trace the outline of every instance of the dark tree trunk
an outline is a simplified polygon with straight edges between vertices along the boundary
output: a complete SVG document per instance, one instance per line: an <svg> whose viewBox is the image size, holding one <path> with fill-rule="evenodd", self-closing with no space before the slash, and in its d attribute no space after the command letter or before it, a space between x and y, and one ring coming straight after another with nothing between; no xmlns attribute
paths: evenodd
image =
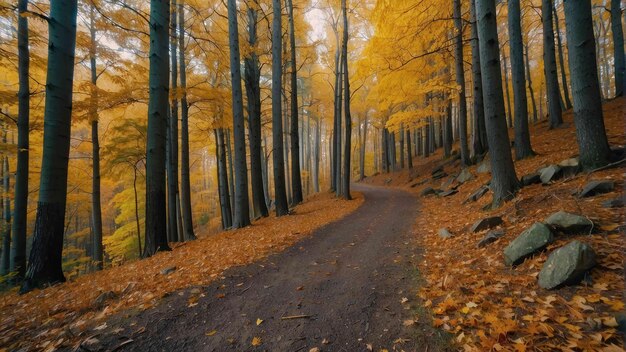
<svg viewBox="0 0 626 352"><path fill-rule="evenodd" d="M389 168L388 147L388 139L387 132L386 128L383 128L382 131L381 135L382 139L381 144L381 157L382 171L385 172L389 172Z"/></svg>
<svg viewBox="0 0 626 352"><path fill-rule="evenodd" d="M620 0L611 0L611 24L613 40L615 76L615 95L620 96L624 95L624 88L626 85L626 77L625 73L626 65L624 45L624 37L622 23L620 15L621 11L620 4Z"/></svg>
<svg viewBox="0 0 626 352"><path fill-rule="evenodd" d="M145 223L146 231L143 257L151 256L160 250L170 250L167 240L166 181L165 173L166 165L166 142L168 115L169 81L169 34L170 0L151 0L151 6L150 19L151 23L150 30L150 75L149 79L150 95L148 111L147 161L146 172L146 216Z"/></svg>
<svg viewBox="0 0 626 352"><path fill-rule="evenodd" d="M558 127L563 123L562 116L562 110L560 102L560 92L557 74L556 57L555 51L554 36L552 16L552 0L542 0L543 43L544 55L543 53L544 65L544 72L545 76L550 128L554 128Z"/></svg>
<svg viewBox="0 0 626 352"><path fill-rule="evenodd" d="M226 155L225 139L223 129L220 129L214 131L216 142L216 154L218 166L218 187L220 199L222 226L225 230L232 227L232 211L230 199L229 186L226 164Z"/></svg>
<svg viewBox="0 0 626 352"><path fill-rule="evenodd" d="M556 34L559 62L561 77L561 84L563 88L563 92L564 100L561 98L562 107L566 109L571 109L572 105L570 98L567 80L566 71L564 60L563 47L561 37L559 20L558 16L558 12L554 3L552 3L553 9L554 19Z"/></svg>
<svg viewBox="0 0 626 352"><path fill-rule="evenodd" d="M3 161L3 210L2 233L3 238L0 268L0 275L4 276L8 274L10 270L11 237L11 209L10 186L10 176L9 161L7 156L4 156ZM6 144L6 131L5 133L4 143Z"/></svg>
<svg viewBox="0 0 626 352"><path fill-rule="evenodd" d="M528 123L528 104L526 92L525 71L521 22L520 0L509 0L508 5L508 15L510 44L511 66L514 101L514 112L515 152L517 161L534 155L531 145L530 135Z"/></svg>
<svg viewBox="0 0 626 352"><path fill-rule="evenodd" d="M608 164L611 154L604 125L601 96L597 73L595 50L595 43L592 23L591 0L566 0L565 5L565 16L568 47L570 74L572 86L574 109L574 117L580 156L580 162L584 169L593 169Z"/></svg>
<svg viewBox="0 0 626 352"><path fill-rule="evenodd" d="M50 4L48 66L47 71L44 122L44 131L43 152L38 204L32 246L24 281L20 291L24 293L41 286L65 281L62 269L62 255L67 184L71 128L72 96L76 34L77 0L52 0Z"/></svg>
<svg viewBox="0 0 626 352"><path fill-rule="evenodd" d="M508 66L506 54L503 51L502 56L503 62L504 78L506 98L506 113L508 129L513 127L513 123L511 103L509 85Z"/></svg>
<svg viewBox="0 0 626 352"><path fill-rule="evenodd" d="M411 169L413 168L413 162L411 136L411 130L407 128L406 133L406 146L407 156L408 168Z"/></svg>
<svg viewBox="0 0 626 352"><path fill-rule="evenodd" d="M430 132L431 126L429 120L426 125L423 129L424 129L424 147L423 154L426 159L430 156L430 137L431 133Z"/></svg>
<svg viewBox="0 0 626 352"><path fill-rule="evenodd" d="M535 124L538 120L538 115L536 103L534 93L531 77L531 74L529 60L529 48L527 42L524 47L525 57L526 77L527 79L529 92L531 100L531 103L533 111L533 121Z"/></svg>
<svg viewBox="0 0 626 352"><path fill-rule="evenodd" d="M337 132L337 137L335 141L333 152L336 156L334 159L334 170L335 174L333 176L335 179L335 192L337 196L340 196L342 191L342 181L341 177L342 173L342 133L341 135L342 127L342 99L343 95L342 92L343 88L342 71L343 67L342 62L342 58L339 46L337 52L337 66L335 92L335 117L336 119L335 128ZM339 45L339 39L336 40Z"/></svg>
<svg viewBox="0 0 626 352"><path fill-rule="evenodd" d="M451 101L446 106L446 113L444 117L445 121L444 126L444 154L447 158L451 155L452 149L452 112Z"/></svg>
<svg viewBox="0 0 626 352"><path fill-rule="evenodd" d="M15 184L14 213L12 225L12 244L10 270L17 273L17 280L23 279L26 268L26 241L27 219L29 164L29 119L30 115L29 66L30 57L29 50L29 42L28 19L26 15L28 0L18 0L18 31L17 35L18 45L18 76L19 80L18 103L17 134L18 132L16 180Z"/></svg>
<svg viewBox="0 0 626 352"><path fill-rule="evenodd" d="M313 180L314 190L316 193L320 192L319 180L320 164L320 159L321 137L322 130L321 127L321 123L319 117L316 120L315 148L314 157L313 176Z"/></svg>
<svg viewBox="0 0 626 352"><path fill-rule="evenodd" d="M363 128L358 130L362 131L362 137L360 141L360 156L359 165L360 175L359 179L362 180L365 178L365 164L367 140L368 126L369 121L368 120L368 113L367 110L364 114Z"/></svg>
<svg viewBox="0 0 626 352"><path fill-rule="evenodd" d="M167 183L168 221L168 240L171 242L177 242L182 234L178 230L178 211L177 200L179 196L178 173L178 103L177 97L178 93L177 81L178 77L177 54L177 13L176 0L173 0L174 4L171 8L170 19L170 57L171 67L170 71L171 79L171 88L173 92L170 104L170 112L168 122L168 137L166 150L167 154L166 158Z"/></svg>
<svg viewBox="0 0 626 352"><path fill-rule="evenodd" d="M480 63L480 54L478 34L477 23L475 9L475 0L471 0L470 7L470 12L472 27L471 35L472 65L473 95L474 123L474 131L475 135L474 142L474 155L482 155L488 150L483 101L483 93L481 72Z"/></svg>
<svg viewBox="0 0 626 352"><path fill-rule="evenodd" d="M344 173L342 177L342 195L344 199L349 200L351 199L350 185L351 173L351 144L352 126L350 104L350 86L348 60L347 53L349 34L348 36L349 27L346 4L346 0L342 0L342 7L344 28L343 31L342 57L343 63L344 97L345 123L344 163L343 164Z"/></svg>
<svg viewBox="0 0 626 352"><path fill-rule="evenodd" d="M99 97L97 83L96 45L95 9L92 4L90 8L90 69L91 73L90 108L91 131L92 141L92 199L92 217L93 247L92 256L97 270L102 270L103 266L102 224L101 203L101 195L100 156L99 152L100 150L98 128L98 122L99 118L98 113Z"/></svg>
<svg viewBox="0 0 626 352"><path fill-rule="evenodd" d="M135 213L136 228L137 232L138 248L138 257L141 258L142 254L141 228L140 225L138 200L137 181L138 174L137 165L133 165L134 167L133 172L134 170L133 189L134 193Z"/></svg>
<svg viewBox="0 0 626 352"><path fill-rule="evenodd" d="M455 36L455 50L456 82L459 87L458 97L459 101L459 128L460 140L461 162L463 167L470 165L471 162L469 154L467 130L467 110L465 78L463 58L463 31L461 9L461 0L454 0L453 3L454 22L456 31Z"/></svg>
<svg viewBox="0 0 626 352"><path fill-rule="evenodd" d="M282 82L282 12L280 0L272 0L273 9L272 42L272 110L273 154L273 167L276 204L276 212L277 216L287 215L289 211L285 187L285 169L283 152L283 135L281 98Z"/></svg>
<svg viewBox="0 0 626 352"><path fill-rule="evenodd" d="M299 130L299 119L297 74L296 55L296 50L295 31L293 7L292 0L286 0L288 13L289 25L290 59L290 76L291 94L290 98L291 102L290 131L291 159L292 200L293 205L303 202L301 173L300 166L300 153Z"/></svg>
<svg viewBox="0 0 626 352"><path fill-rule="evenodd" d="M504 201L512 198L518 190L519 186L511 154L509 137L508 137L504 104L500 63L499 44L497 30L495 0L477 0L476 5L480 48L482 80L483 84L486 125L492 170L492 178L490 187L493 192L493 207L498 206Z"/></svg>

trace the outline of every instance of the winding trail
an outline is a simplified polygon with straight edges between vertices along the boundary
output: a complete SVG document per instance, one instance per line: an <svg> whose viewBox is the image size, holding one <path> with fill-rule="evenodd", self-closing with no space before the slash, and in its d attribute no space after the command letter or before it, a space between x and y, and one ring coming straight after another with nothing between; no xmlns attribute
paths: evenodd
<svg viewBox="0 0 626 352"><path fill-rule="evenodd" d="M445 349L445 342L424 318L407 327L402 321L414 318L419 311L416 295L419 279L416 267L418 255L411 233L418 206L416 198L404 191L355 184L354 189L364 194L365 202L360 208L340 221L327 225L289 249L254 264L225 271L224 278L206 287L188 289L166 297L157 307L134 315L117 316L108 322L108 328L101 340L107 350L147 351L306 351L316 347L324 351L367 351L370 346L375 350L433 351ZM259 337L262 342L260 346L252 346L253 337ZM199 296L197 305L190 307L190 298ZM120 347L120 343L130 338L134 341ZM257 319L263 320L258 326Z"/></svg>

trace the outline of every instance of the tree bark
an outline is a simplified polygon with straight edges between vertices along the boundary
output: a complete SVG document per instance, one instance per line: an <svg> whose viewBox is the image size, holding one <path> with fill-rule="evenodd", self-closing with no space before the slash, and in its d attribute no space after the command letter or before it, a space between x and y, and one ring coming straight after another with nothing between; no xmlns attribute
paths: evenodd
<svg viewBox="0 0 626 352"><path fill-rule="evenodd" d="M406 143L407 157L408 167L410 171L413 167L413 162L411 136L411 130L407 128L406 133Z"/></svg>
<svg viewBox="0 0 626 352"><path fill-rule="evenodd" d="M177 13L176 0L173 0L170 16L170 58L171 66L170 70L171 80L172 98L170 102L170 112L168 120L168 134L166 152L167 191L168 213L168 240L171 242L177 242L182 234L178 232L178 213L177 200L179 196L178 167L178 114L177 81L178 77L177 54Z"/></svg>
<svg viewBox="0 0 626 352"><path fill-rule="evenodd" d="M626 66L623 28L620 15L621 11L620 4L620 0L611 0L611 24L613 40L615 76L615 96L624 96L624 88L626 85L626 76L625 72Z"/></svg>
<svg viewBox="0 0 626 352"><path fill-rule="evenodd" d="M344 161L343 165L344 173L342 177L342 195L344 199L349 200L351 199L350 185L351 175L351 145L352 125L350 103L350 86L348 60L347 54L348 56L349 25L347 11L346 0L342 0L343 23L344 23L343 33L342 56L343 64L344 96L345 131L344 154Z"/></svg>
<svg viewBox="0 0 626 352"><path fill-rule="evenodd" d="M485 122L483 99L483 93L481 72L480 63L480 54L478 34L475 6L475 0L471 0L470 5L470 20L472 24L471 33L472 38L471 42L472 58L472 66L473 96L474 122L475 133L477 138L474 138L474 155L483 155L488 149Z"/></svg>
<svg viewBox="0 0 626 352"><path fill-rule="evenodd" d="M525 61L526 71L526 75L531 102L533 113L533 121L535 124L538 120L538 115L535 97L532 83L530 67L529 60L529 48L527 42L524 46Z"/></svg>
<svg viewBox="0 0 626 352"><path fill-rule="evenodd" d="M291 86L290 97L291 102L290 131L291 159L292 198L292 202L294 205L302 202L303 200L300 164L299 120L298 95L297 75L296 54L295 28L294 21L293 5L292 0L286 0L287 4L289 27L290 57L290 82Z"/></svg>
<svg viewBox="0 0 626 352"><path fill-rule="evenodd" d="M24 293L41 286L65 281L62 269L62 255L69 155L71 128L72 94L76 40L77 0L52 0L50 4L48 65L47 74L44 119L44 131L43 152L38 204L32 246L24 281L20 292Z"/></svg>
<svg viewBox="0 0 626 352"><path fill-rule="evenodd" d="M469 154L467 128L467 111L466 90L463 57L463 30L461 10L461 0L453 0L453 13L456 32L455 39L455 50L456 82L459 87L458 97L459 101L459 127L460 141L461 161L462 167L471 165L471 162Z"/></svg>
<svg viewBox="0 0 626 352"><path fill-rule="evenodd" d="M504 85L506 96L506 113L508 129L513 127L513 121L511 104L509 84L508 65L506 54L504 51L502 54L503 63L504 79Z"/></svg>
<svg viewBox="0 0 626 352"><path fill-rule="evenodd" d="M17 32L18 48L18 71L19 89L18 94L17 143L17 162L15 188L14 211L12 226L12 244L10 270L17 273L17 280L21 280L24 276L26 268L26 247L27 213L29 187L28 183L29 175L29 121L30 115L29 64L30 59L29 46L28 18L26 15L28 0L18 0L18 28Z"/></svg>
<svg viewBox="0 0 626 352"><path fill-rule="evenodd" d="M492 178L490 187L493 192L493 206L497 207L504 201L512 198L519 189L519 183L515 171L510 149L510 142L508 137L504 104L500 63L499 44L497 31L496 12L495 0L477 0L476 5L481 62L482 83L484 91L484 101L486 124L492 171Z"/></svg>
<svg viewBox="0 0 626 352"><path fill-rule="evenodd" d="M273 165L274 181L276 204L276 216L282 216L287 215L289 211L285 187L285 169L283 152L283 135L281 97L282 85L282 11L280 0L272 0L274 16L273 14L272 35L272 110L273 154Z"/></svg>
<svg viewBox="0 0 626 352"><path fill-rule="evenodd" d="M564 60L563 47L561 38L560 27L557 8L552 2L555 27L559 60L559 65L561 69L561 84L563 88L563 98L561 98L562 107L566 109L571 109L572 105L570 98L567 80L566 71Z"/></svg>
<svg viewBox="0 0 626 352"><path fill-rule="evenodd" d="M232 227L232 210L230 201L229 186L226 165L226 154L225 141L223 129L215 129L214 132L216 143L216 156L218 167L218 188L220 200L221 216L223 229L227 229Z"/></svg>
<svg viewBox="0 0 626 352"><path fill-rule="evenodd" d="M525 71L521 19L520 0L509 0L508 5L509 38L511 61L511 66L514 101L514 117L515 149L516 159L520 160L534 155L531 145L530 135L528 123L528 104L526 92Z"/></svg>
<svg viewBox="0 0 626 352"><path fill-rule="evenodd" d="M592 23L591 0L565 0L565 9L566 31L568 45L569 62L574 108L574 118L580 156L580 162L584 169L593 169L609 164L611 154L604 125L601 96L597 73L595 50L595 43Z"/></svg>
<svg viewBox="0 0 626 352"><path fill-rule="evenodd" d="M0 267L0 275L7 275L10 271L11 236L11 209L10 186L10 178L9 161L8 156L5 155L3 159L3 210L2 233L3 240ZM5 133L4 143L6 144L6 131Z"/></svg>
<svg viewBox="0 0 626 352"><path fill-rule="evenodd" d="M552 15L552 0L542 0L542 22L543 26L544 72L545 76L550 128L554 128L558 127L563 123L562 116L562 111L560 101L560 92L557 73L556 59Z"/></svg>

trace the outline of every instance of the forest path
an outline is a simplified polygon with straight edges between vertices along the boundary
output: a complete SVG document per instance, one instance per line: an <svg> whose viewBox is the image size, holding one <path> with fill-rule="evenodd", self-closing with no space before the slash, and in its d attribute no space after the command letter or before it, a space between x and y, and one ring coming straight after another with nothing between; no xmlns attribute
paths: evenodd
<svg viewBox="0 0 626 352"><path fill-rule="evenodd" d="M316 346L323 351L368 351L368 346L374 350L434 351L444 348L446 342L431 328L429 320L420 318L415 324L406 327L403 321L414 318L420 311L416 295L419 279L416 265L419 258L411 231L418 208L417 198L403 191L357 184L353 189L364 194L365 202L359 209L341 220L323 227L306 239L282 252L250 265L226 270L223 278L206 287L185 290L167 297L155 308L130 316L119 316L108 321L108 331L99 337L109 351L130 338L134 341L116 350L139 351L308 351ZM256 336L261 339L261 345L254 347L251 343ZM190 307L190 302L198 303Z"/></svg>

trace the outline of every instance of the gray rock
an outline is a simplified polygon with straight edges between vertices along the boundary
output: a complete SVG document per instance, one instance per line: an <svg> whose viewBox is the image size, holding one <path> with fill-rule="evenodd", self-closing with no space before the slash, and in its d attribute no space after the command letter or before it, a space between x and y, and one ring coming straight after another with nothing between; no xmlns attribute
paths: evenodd
<svg viewBox="0 0 626 352"><path fill-rule="evenodd" d="M441 179L448 175L448 174L443 171L439 171L441 172L434 173L432 176L432 179L435 180Z"/></svg>
<svg viewBox="0 0 626 352"><path fill-rule="evenodd" d="M450 231L446 228L442 228L438 230L438 233L439 237L446 239L454 237L453 236L453 234L449 232Z"/></svg>
<svg viewBox="0 0 626 352"><path fill-rule="evenodd" d="M113 299L118 296L115 292L111 291L106 291L102 293L95 299L94 304L95 306L100 307L104 306L107 300Z"/></svg>
<svg viewBox="0 0 626 352"><path fill-rule="evenodd" d="M545 289L552 289L560 287L564 285L577 284L585 275L588 271L596 265L596 255L592 248L587 244L577 241L572 241L566 245L552 252L543 266L539 274L538 279L539 286Z"/></svg>
<svg viewBox="0 0 626 352"><path fill-rule="evenodd" d="M581 171L581 168L579 164L579 159L577 158L572 158L561 161L558 165L561 169L562 176L565 177L571 177L577 174Z"/></svg>
<svg viewBox="0 0 626 352"><path fill-rule="evenodd" d="M561 167L556 165L551 165L545 168L544 168L539 171L540 175L541 182L544 184L549 184L549 183L559 179L562 176Z"/></svg>
<svg viewBox="0 0 626 352"><path fill-rule="evenodd" d="M495 227L503 223L503 221L501 217L488 217L490 218L485 218L478 221L471 227L471 232L475 233L478 232Z"/></svg>
<svg viewBox="0 0 626 352"><path fill-rule="evenodd" d="M602 206L605 208L620 208L624 207L624 199L622 198L617 198L615 199L609 200L602 203Z"/></svg>
<svg viewBox="0 0 626 352"><path fill-rule="evenodd" d="M459 190L453 189L446 191L439 194L440 197L448 197L453 195L459 192L457 191Z"/></svg>
<svg viewBox="0 0 626 352"><path fill-rule="evenodd" d="M468 168L464 168L461 172L456 178L456 181L460 183L464 183L469 181L473 179L474 177L472 173L470 172Z"/></svg>
<svg viewBox="0 0 626 352"><path fill-rule="evenodd" d="M438 167L432 170L431 175L433 175L434 177L435 174L442 173L444 170L443 166L438 166Z"/></svg>
<svg viewBox="0 0 626 352"><path fill-rule="evenodd" d="M428 180L427 179L423 179L423 180L416 182L411 185L411 188L415 188L416 187L424 184L428 182Z"/></svg>
<svg viewBox="0 0 626 352"><path fill-rule="evenodd" d="M533 173L522 176L521 181L522 185L525 187L534 184L538 184L542 183L541 179L541 175L537 172Z"/></svg>
<svg viewBox="0 0 626 352"><path fill-rule="evenodd" d="M523 260L537 252L542 250L549 244L553 242L554 236L551 230L544 224L537 222L511 242L504 250L504 260L506 265L513 266L521 263Z"/></svg>
<svg viewBox="0 0 626 352"><path fill-rule="evenodd" d="M584 186L582 191L580 192L579 197L582 198L591 197L600 194L608 193L614 190L616 184L612 181L600 180L596 180L590 182Z"/></svg>
<svg viewBox="0 0 626 352"><path fill-rule="evenodd" d="M432 187L428 187L426 188L420 192L420 196L424 197L430 195L436 195L438 192L434 189Z"/></svg>
<svg viewBox="0 0 626 352"><path fill-rule="evenodd" d="M505 232L502 230L496 230L492 231L489 231L479 242L477 246L480 248L484 247L494 242L505 235Z"/></svg>
<svg viewBox="0 0 626 352"><path fill-rule="evenodd" d="M490 189L486 186L481 186L480 188L473 193L466 199L464 203L475 202L477 201L485 195L489 190Z"/></svg>
<svg viewBox="0 0 626 352"><path fill-rule="evenodd" d="M163 275L168 275L176 271L177 269L176 265L171 267L168 267L160 271L162 272L159 272Z"/></svg>
<svg viewBox="0 0 626 352"><path fill-rule="evenodd" d="M594 226L593 222L585 217L578 215L569 213L562 211L553 214L548 217L545 222L546 224L552 226L556 230L563 232L567 234L571 234L589 232Z"/></svg>
<svg viewBox="0 0 626 352"><path fill-rule="evenodd" d="M450 176L441 184L441 188L444 189L448 189L452 185L455 180L456 177L454 176Z"/></svg>
<svg viewBox="0 0 626 352"><path fill-rule="evenodd" d="M491 172L491 165L489 161L488 160L484 160L477 168L476 172L480 174L488 173Z"/></svg>

